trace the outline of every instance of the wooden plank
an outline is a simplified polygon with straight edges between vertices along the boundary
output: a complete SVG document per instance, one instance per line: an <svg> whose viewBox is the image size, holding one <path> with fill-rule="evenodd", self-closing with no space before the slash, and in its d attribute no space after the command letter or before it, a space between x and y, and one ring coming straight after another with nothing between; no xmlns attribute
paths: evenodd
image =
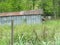
<svg viewBox="0 0 60 45"><path fill-rule="evenodd" d="M13 26L14 28L13 24L13 20L11 20L11 45L13 45L14 41L14 31Z"/></svg>

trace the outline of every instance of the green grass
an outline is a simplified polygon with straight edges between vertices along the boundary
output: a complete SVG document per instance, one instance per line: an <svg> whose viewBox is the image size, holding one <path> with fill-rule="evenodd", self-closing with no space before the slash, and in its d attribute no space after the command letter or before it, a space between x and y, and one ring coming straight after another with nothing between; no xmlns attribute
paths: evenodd
<svg viewBox="0 0 60 45"><path fill-rule="evenodd" d="M41 23L43 24L33 24L29 25L25 24L18 25L14 25L14 45L60 45L60 20L50 20L52 21L48 21ZM11 26L6 25L2 25L1 27L0 25L0 45L9 45L10 43L11 30Z"/></svg>

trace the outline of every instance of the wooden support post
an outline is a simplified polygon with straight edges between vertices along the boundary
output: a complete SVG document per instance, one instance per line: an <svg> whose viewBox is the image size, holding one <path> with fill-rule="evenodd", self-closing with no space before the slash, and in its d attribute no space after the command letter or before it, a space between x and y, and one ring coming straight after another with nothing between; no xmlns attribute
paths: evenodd
<svg viewBox="0 0 60 45"><path fill-rule="evenodd" d="M11 45L13 45L14 41L14 33L13 24L13 20L11 20Z"/></svg>

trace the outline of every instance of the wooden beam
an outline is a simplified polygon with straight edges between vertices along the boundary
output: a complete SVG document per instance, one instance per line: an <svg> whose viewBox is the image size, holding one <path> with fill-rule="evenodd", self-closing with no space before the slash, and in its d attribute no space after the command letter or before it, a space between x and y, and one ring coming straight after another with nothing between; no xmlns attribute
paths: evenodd
<svg viewBox="0 0 60 45"><path fill-rule="evenodd" d="M13 24L13 20L11 20L11 45L13 45L14 41L14 31L13 26L14 28Z"/></svg>

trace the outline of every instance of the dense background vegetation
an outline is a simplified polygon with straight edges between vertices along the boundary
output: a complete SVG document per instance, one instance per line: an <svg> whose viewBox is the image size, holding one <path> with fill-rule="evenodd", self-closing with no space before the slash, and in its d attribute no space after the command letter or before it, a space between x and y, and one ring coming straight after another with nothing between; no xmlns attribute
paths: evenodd
<svg viewBox="0 0 60 45"><path fill-rule="evenodd" d="M43 8L45 15L54 15L56 17L60 16L60 2L59 4L60 0L0 0L0 12L12 12L25 10L31 10L35 9L33 10Z"/></svg>

